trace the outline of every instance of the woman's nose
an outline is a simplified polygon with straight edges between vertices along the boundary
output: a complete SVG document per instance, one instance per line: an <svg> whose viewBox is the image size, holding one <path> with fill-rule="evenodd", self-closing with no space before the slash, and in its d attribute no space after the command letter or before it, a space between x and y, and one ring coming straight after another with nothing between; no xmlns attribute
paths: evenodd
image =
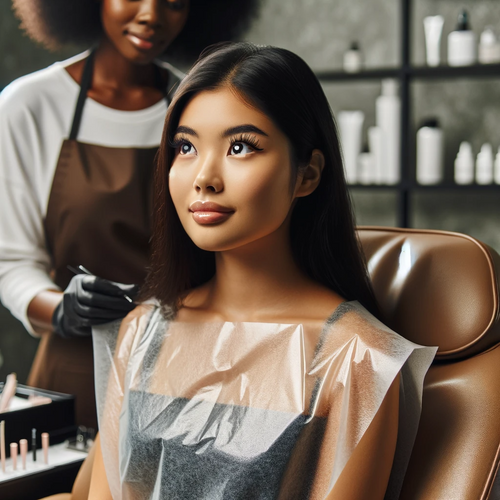
<svg viewBox="0 0 500 500"><path fill-rule="evenodd" d="M193 186L196 191L201 193L205 192L210 193L220 193L224 188L223 182L222 178L213 162L209 159L207 159L202 166L198 173L194 181Z"/></svg>
<svg viewBox="0 0 500 500"><path fill-rule="evenodd" d="M163 24L161 23L160 8L160 4L161 0L142 0L139 12L137 18L138 23L154 27Z"/></svg>

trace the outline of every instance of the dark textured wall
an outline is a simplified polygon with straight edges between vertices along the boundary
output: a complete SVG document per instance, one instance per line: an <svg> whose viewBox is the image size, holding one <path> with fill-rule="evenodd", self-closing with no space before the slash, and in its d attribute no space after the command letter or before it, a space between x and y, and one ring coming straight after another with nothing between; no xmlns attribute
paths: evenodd
<svg viewBox="0 0 500 500"><path fill-rule="evenodd" d="M264 0L261 16L246 38L260 44L271 44L287 48L298 53L316 70L339 69L342 63L342 55L352 40L360 41L367 67L391 67L399 62L399 0ZM491 141L496 150L500 144L500 80L445 80L414 84L412 105L414 130L423 117L435 114L442 123L446 139L446 176L451 177L453 160L461 140L471 140L476 154L482 142ZM454 230L470 234L488 243L500 251L500 206L498 193L475 193L433 192L414 195L411 201L414 209L413 223L416 227ZM17 22L11 13L9 0L0 0L0 88L21 75L40 69L54 61L76 53L78 49L70 49L54 55L35 45L19 31ZM486 24L500 27L500 2L495 0L414 0L414 22L412 27L414 46L412 57L416 64L422 64L425 58L422 21L425 15L442 14L445 18L442 47L444 57L447 33L453 29L458 11L463 5L470 10L473 29L478 35ZM4 310L0 308L0 349L5 360L4 369L0 368L0 380L10 371L17 370L22 381L26 375L36 344ZM365 112L365 129L375 122L375 98L380 94L380 84L376 82L325 85L325 90L334 111L360 109ZM353 194L359 224L395 225L396 196L390 191L358 191Z"/></svg>

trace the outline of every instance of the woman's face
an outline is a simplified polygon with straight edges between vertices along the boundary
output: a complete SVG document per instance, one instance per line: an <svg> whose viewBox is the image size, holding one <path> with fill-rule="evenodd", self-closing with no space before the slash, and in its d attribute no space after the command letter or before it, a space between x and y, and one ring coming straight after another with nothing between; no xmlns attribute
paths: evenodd
<svg viewBox="0 0 500 500"><path fill-rule="evenodd" d="M122 55L131 61L140 64L147 64L163 53L184 27L188 16L189 6L189 0L101 0L102 4L101 14L104 31L108 38Z"/></svg>
<svg viewBox="0 0 500 500"><path fill-rule="evenodd" d="M222 251L234 249L256 241L269 235L281 227L290 212L294 198L300 194L292 193L290 187L292 171L289 140L265 114L247 104L229 88L198 93L188 104L181 115L178 128L173 139L176 152L169 176L169 187L172 199L183 227L195 244L202 249L212 251Z"/></svg>

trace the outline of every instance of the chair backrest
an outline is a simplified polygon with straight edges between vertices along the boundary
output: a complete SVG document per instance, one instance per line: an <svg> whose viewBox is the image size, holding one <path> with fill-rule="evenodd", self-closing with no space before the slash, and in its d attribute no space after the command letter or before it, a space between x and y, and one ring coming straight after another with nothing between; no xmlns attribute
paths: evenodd
<svg viewBox="0 0 500 500"><path fill-rule="evenodd" d="M419 344L439 346L436 358L426 378L423 397L423 409L417 438L401 495L401 499L436 500L478 500L498 498L493 493L497 487L494 483L500 461L500 331L499 286L500 255L486 245L466 235L451 232L375 227L359 227L358 231L384 322L404 337Z"/></svg>

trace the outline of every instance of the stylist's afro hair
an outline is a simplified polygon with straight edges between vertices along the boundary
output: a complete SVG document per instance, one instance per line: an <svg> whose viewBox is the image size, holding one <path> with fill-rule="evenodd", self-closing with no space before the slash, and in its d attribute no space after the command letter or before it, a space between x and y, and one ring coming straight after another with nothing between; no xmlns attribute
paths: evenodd
<svg viewBox="0 0 500 500"><path fill-rule="evenodd" d="M57 50L66 45L80 45L90 46L98 41L102 33L102 27L100 15L101 3L96 0L13 0L13 8L17 16L22 22L21 26L31 38L52 50ZM196 59L204 48L216 42L239 39L257 15L261 0L190 0L189 15L185 26L180 34L167 49L165 55L179 61L191 62Z"/></svg>

